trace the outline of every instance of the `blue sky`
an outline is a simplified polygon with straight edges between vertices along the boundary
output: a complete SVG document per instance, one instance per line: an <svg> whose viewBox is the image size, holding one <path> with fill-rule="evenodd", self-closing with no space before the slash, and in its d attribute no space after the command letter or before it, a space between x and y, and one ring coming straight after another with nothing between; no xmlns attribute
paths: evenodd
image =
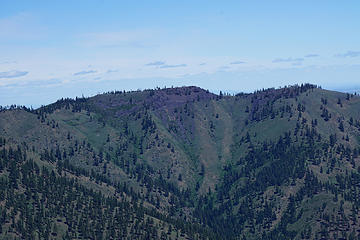
<svg viewBox="0 0 360 240"><path fill-rule="evenodd" d="M0 105L16 104L37 106L55 101L62 97L89 96L106 91L115 90L131 90L169 86L195 85L214 91L245 92L263 88L308 82L320 85L324 88L339 90L349 90L360 89L360 1L178 1L97 1L93 0L61 1L32 1L2 0L0 10Z"/></svg>

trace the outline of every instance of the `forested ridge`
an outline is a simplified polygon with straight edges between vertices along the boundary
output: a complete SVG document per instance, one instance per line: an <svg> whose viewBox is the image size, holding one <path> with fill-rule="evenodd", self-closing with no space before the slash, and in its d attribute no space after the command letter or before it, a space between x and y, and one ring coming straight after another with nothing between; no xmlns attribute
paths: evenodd
<svg viewBox="0 0 360 240"><path fill-rule="evenodd" d="M360 199L360 99L357 95L328 91L311 84L305 84L275 89L263 89L250 94L229 95L221 92L217 95L197 87L168 88L139 91L114 91L87 98L61 99L52 104L35 109L13 106L0 108L0 237L6 239L360 239Z"/></svg>

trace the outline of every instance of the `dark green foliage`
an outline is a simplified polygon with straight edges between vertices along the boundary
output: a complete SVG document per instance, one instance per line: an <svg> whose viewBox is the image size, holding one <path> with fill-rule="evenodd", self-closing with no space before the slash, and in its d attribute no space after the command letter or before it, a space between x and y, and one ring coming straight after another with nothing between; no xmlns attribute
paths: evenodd
<svg viewBox="0 0 360 240"><path fill-rule="evenodd" d="M17 150L2 148L0 159L3 165L1 170L9 173L8 178L0 177L0 201L5 207L0 206L0 233L15 237L16 235L22 239L46 239L58 236L64 239L82 238L87 239L120 239L129 236L133 239L155 239L159 237L158 229L151 218L155 218L168 223L168 232L171 232L171 226L175 226L175 230L180 230L192 235L198 233L205 237L207 233L195 226L188 226L180 220L174 221L155 211L140 206L137 200L137 194L125 186L118 185L116 193L120 195L125 194L129 196L129 200L116 198L116 196L106 196L100 192L84 187L77 178L70 178L59 175L45 167L40 168L36 162L25 157L25 152L19 146ZM71 169L68 164L63 164L64 168ZM16 214L20 214L20 218L13 218ZM46 161L52 157L45 157ZM47 156L48 152L43 154ZM10 232L17 233L14 235Z"/></svg>
<svg viewBox="0 0 360 240"><path fill-rule="evenodd" d="M309 84L273 89L265 89L249 94L230 95L225 93L216 95L196 87L172 88L129 92L115 91L89 98L63 99L35 110L15 106L0 108L0 238L17 239L275 239L355 239L359 238L360 150L360 100L357 96L326 91Z"/></svg>

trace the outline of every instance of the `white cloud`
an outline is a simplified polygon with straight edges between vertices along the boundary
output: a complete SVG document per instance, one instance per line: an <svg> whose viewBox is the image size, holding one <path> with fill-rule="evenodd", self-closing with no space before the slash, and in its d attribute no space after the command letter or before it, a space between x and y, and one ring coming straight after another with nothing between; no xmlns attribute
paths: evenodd
<svg viewBox="0 0 360 240"><path fill-rule="evenodd" d="M234 65L247 63L243 61L234 61L230 63L230 64Z"/></svg>
<svg viewBox="0 0 360 240"><path fill-rule="evenodd" d="M0 19L0 41L4 41L19 40L23 41L28 40L26 41L33 40L38 40L44 37L46 32L44 27L39 22L37 18L32 15L28 13L19 13L19 14L4 18Z"/></svg>
<svg viewBox="0 0 360 240"><path fill-rule="evenodd" d="M309 54L305 55L306 58L310 58L319 57L319 55L317 54Z"/></svg>
<svg viewBox="0 0 360 240"><path fill-rule="evenodd" d="M0 78L15 78L24 76L28 74L28 72L27 71L23 71L13 70L14 71L0 72Z"/></svg>
<svg viewBox="0 0 360 240"><path fill-rule="evenodd" d="M287 58L278 58L273 60L272 62L274 63L289 62L300 62L305 60L302 58L295 58L289 57Z"/></svg>
<svg viewBox="0 0 360 240"><path fill-rule="evenodd" d="M360 55L360 51L354 51L350 50L344 53L340 53L335 55L335 57L359 57Z"/></svg>
<svg viewBox="0 0 360 240"><path fill-rule="evenodd" d="M79 36L82 46L90 47L115 48L147 48L157 46L153 42L154 36L158 36L155 32L147 30L135 30L131 31L107 32L101 32L89 33L83 34Z"/></svg>
<svg viewBox="0 0 360 240"><path fill-rule="evenodd" d="M116 69L109 69L109 71L108 69L106 73L116 73L120 71Z"/></svg>
<svg viewBox="0 0 360 240"><path fill-rule="evenodd" d="M160 68L174 68L185 67L188 65L186 64L177 64L175 65L161 65Z"/></svg>
<svg viewBox="0 0 360 240"><path fill-rule="evenodd" d="M73 74L74 76L83 75L95 73L98 71L92 70L87 70L89 71L84 70L84 71L77 72Z"/></svg>
<svg viewBox="0 0 360 240"><path fill-rule="evenodd" d="M165 62L161 61L154 61L156 62L151 62L146 64L146 66L160 66L165 64Z"/></svg>

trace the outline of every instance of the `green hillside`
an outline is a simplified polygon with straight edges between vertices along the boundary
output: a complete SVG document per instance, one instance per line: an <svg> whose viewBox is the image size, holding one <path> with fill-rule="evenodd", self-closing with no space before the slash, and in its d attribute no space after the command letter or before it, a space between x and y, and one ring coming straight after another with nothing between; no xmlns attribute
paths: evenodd
<svg viewBox="0 0 360 240"><path fill-rule="evenodd" d="M90 98L62 99L54 103L34 110L21 107L2 108L0 114L0 239L358 239L360 231L360 197L360 99L357 95L328 91L310 84L273 89L269 89L233 96L221 93L217 95L197 87L172 88L127 92L120 91L101 94Z"/></svg>

